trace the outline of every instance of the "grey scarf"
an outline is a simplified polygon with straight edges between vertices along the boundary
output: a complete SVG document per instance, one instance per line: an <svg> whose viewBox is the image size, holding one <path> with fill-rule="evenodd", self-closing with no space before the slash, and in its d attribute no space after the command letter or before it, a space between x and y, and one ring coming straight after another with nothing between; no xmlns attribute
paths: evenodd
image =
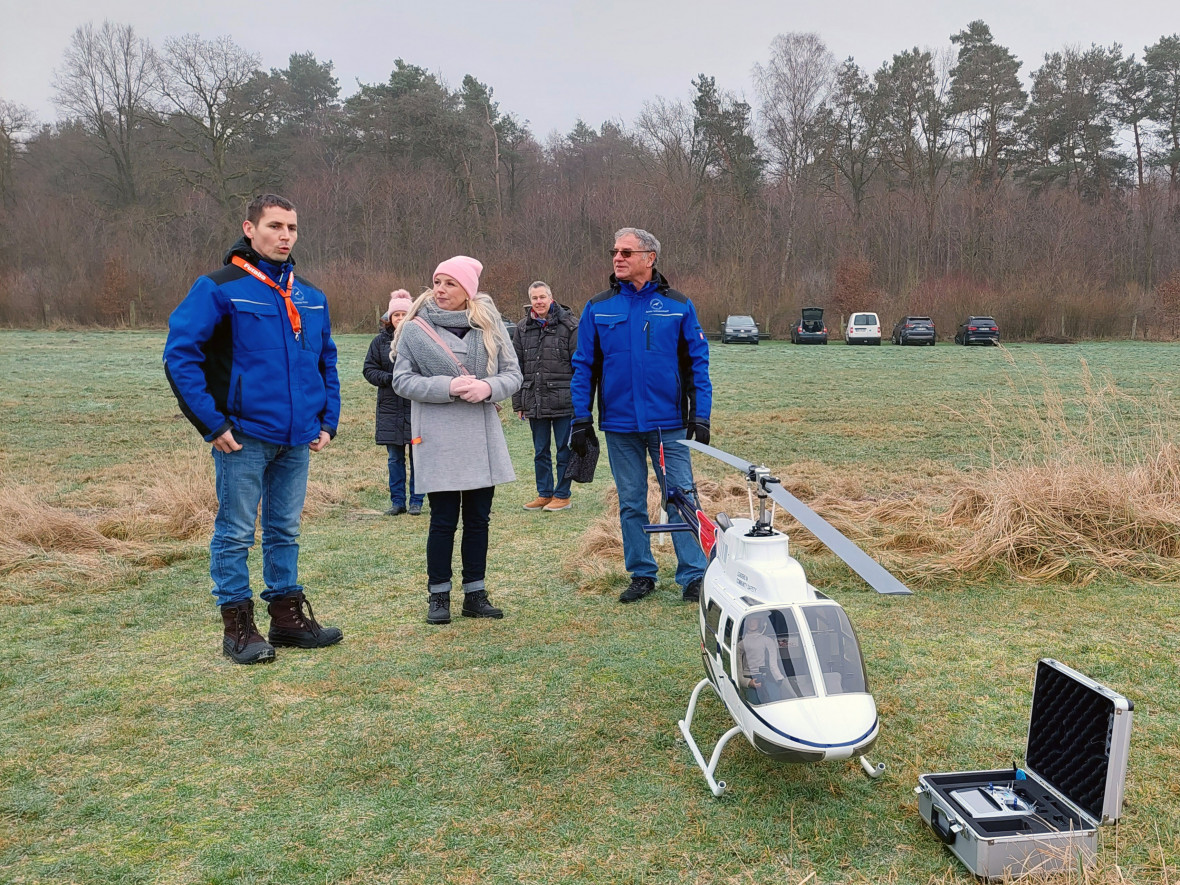
<svg viewBox="0 0 1180 885"><path fill-rule="evenodd" d="M454 354L474 377L482 379L488 376L488 356L484 341L484 332L477 327L473 327L465 310L447 311L428 301L422 305L419 315L438 331L444 328L466 328L470 330L463 339L467 347L466 354ZM446 353L420 328L415 329L413 320L403 335L398 348L405 348L425 374L433 376L457 376L462 374L452 357Z"/></svg>

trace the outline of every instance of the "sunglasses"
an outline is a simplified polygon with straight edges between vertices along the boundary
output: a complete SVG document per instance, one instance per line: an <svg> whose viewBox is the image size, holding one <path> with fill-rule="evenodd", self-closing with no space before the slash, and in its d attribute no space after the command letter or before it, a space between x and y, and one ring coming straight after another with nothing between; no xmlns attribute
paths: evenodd
<svg viewBox="0 0 1180 885"><path fill-rule="evenodd" d="M654 250L613 249L612 249L608 251L612 257L619 256L625 259L631 258L633 254L641 254L654 252Z"/></svg>

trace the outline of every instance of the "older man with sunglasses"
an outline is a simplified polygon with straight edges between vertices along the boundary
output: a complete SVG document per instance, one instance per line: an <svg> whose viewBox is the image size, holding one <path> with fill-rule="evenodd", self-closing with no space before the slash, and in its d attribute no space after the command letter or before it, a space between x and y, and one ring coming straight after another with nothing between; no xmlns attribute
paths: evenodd
<svg viewBox="0 0 1180 885"><path fill-rule="evenodd" d="M685 438L707 443L710 437L711 387L708 370L708 346L690 298L673 288L656 268L661 243L646 230L628 227L616 231L610 288L594 296L586 305L580 319L571 386L574 413L570 449L584 455L594 434L591 399L597 391L599 427L605 434L610 468L618 491L625 564L632 580L618 600L631 603L653 592L658 570L644 526L647 522L648 458L660 483L694 494L689 449L673 442ZM678 562L675 578L685 600L697 600L707 562L695 538L683 531L672 534Z"/></svg>

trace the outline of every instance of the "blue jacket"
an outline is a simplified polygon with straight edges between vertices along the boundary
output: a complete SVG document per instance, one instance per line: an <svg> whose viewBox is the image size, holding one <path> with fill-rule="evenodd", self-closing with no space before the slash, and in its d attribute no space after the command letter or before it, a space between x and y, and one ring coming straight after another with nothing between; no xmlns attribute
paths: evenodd
<svg viewBox="0 0 1180 885"><path fill-rule="evenodd" d="M571 388L575 420L592 417L592 401L597 393L600 430L615 432L644 432L682 428L693 419L708 420L711 413L711 386L708 370L708 346L691 300L673 288L657 270L652 280L637 292L634 287L611 276L611 288L593 297L583 309L578 330L578 346L573 358L574 373Z"/></svg>
<svg viewBox="0 0 1180 885"><path fill-rule="evenodd" d="M334 437L340 416L340 388L337 372L337 351L331 336L329 312L324 294L297 275L291 297L300 314L302 334L296 339L280 293L229 262L236 253L285 287L294 262L280 265L261 259L244 236L225 256L225 267L199 278L169 318L169 331L163 357L165 372L185 416L209 442L231 429L267 442L282 445L302 445L315 441L322 429Z"/></svg>

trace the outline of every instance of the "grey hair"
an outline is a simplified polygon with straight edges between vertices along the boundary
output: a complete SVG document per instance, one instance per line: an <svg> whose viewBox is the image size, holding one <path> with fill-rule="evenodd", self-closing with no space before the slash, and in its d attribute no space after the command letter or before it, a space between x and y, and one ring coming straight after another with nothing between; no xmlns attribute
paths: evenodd
<svg viewBox="0 0 1180 885"><path fill-rule="evenodd" d="M539 289L544 289L552 298L552 289L545 281L538 280L531 283L528 287L528 292L531 296L532 291Z"/></svg>
<svg viewBox="0 0 1180 885"><path fill-rule="evenodd" d="M616 243L622 236L631 235L637 238L643 248L654 252L658 262L661 246L659 240L653 235L647 231L642 229L631 227L624 227L615 232L614 238Z"/></svg>

